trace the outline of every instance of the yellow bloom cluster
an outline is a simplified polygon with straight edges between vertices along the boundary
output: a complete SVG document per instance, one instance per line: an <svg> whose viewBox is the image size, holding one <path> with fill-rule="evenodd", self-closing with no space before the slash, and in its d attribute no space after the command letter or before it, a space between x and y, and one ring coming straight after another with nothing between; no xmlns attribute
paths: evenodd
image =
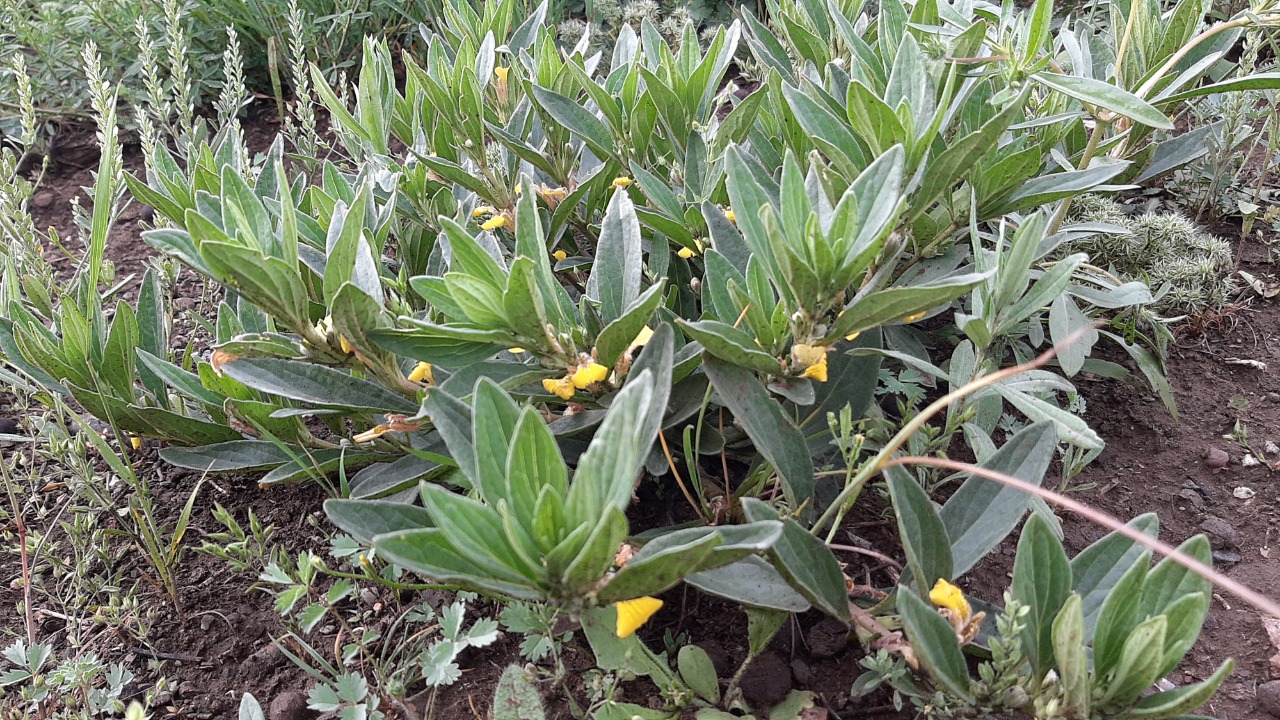
<svg viewBox="0 0 1280 720"><path fill-rule="evenodd" d="M804 368L802 377L812 379L818 382L826 382L828 378L827 353L829 348L822 346L815 346L798 343L792 346L792 357L797 367Z"/></svg>
<svg viewBox="0 0 1280 720"><path fill-rule="evenodd" d="M556 395L565 401L572 398L576 390L586 389L592 385L604 381L608 376L610 368L595 362L589 362L581 365L562 378L547 378L542 381L543 386L546 391Z"/></svg>

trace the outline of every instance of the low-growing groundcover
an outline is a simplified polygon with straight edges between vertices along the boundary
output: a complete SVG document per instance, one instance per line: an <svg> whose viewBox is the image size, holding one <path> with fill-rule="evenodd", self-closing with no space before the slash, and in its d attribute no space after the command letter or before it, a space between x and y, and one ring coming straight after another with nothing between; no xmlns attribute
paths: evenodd
<svg viewBox="0 0 1280 720"><path fill-rule="evenodd" d="M1074 196L1151 179L1197 157L1164 134L1179 106L1206 94L1275 87L1276 75L1230 76L1218 65L1240 34L1277 17L1267 6L1205 29L1201 4L1185 1L1166 11L1154 5L1112 6L1108 20L1055 18L1047 1L1020 12L983 5L787 3L699 38L690 25L674 43L650 22L622 26L609 56L556 44L545 4L523 15L513 2L449 6L417 59L367 39L355 87L334 87L317 71L308 78L333 126L333 153L319 158L281 140L250 154L235 115L153 147L144 131L142 171L123 171L116 97L87 48L102 158L78 235L85 248L68 283L57 284L29 221L10 212L0 343L14 390L52 409L41 432L75 454L93 448L106 466L79 465L81 498L120 518L115 531L139 551L140 575L187 624L201 611L182 599L183 544L193 516L211 510L226 530L206 537L202 551L258 578L285 622L279 648L313 678L306 705L346 717L389 716L417 701L428 712L506 627L526 660L491 687L494 717L538 717L537 695L562 697L554 712L596 717L796 717L824 698L805 688L761 698L751 680L772 662L792 616L818 618L865 651L845 690L930 716L1029 712L1045 717L1184 717L1209 700L1233 664L1148 696L1194 644L1211 602L1209 580L1117 533L1067 554L1054 510L1000 478L1038 485L1057 460L1066 486L1105 446L1083 417L1074 377L1128 374L1122 364L1092 356L1098 341L1128 360L1176 418L1177 402L1162 365L1170 334L1150 287L1059 248L1120 227L1070 221ZM55 670L52 698L29 592L6 683L28 709L92 712L124 706L125 667ZM205 504L221 473L250 473L279 493L305 482L326 488L325 517L342 531L327 544L281 549L281 531ZM645 624L687 605L688 593L722 598L738 626L733 663L721 663L689 633L645 633ZM106 259L120 201L128 197L155 210L144 240L160 254L126 301ZM1026 517L1010 578L980 604L956 585ZM170 504L129 460L151 440L165 463L197 473ZM183 272L199 277L210 301L187 313L196 330L174 343L174 290ZM725 86L731 68L751 66L759 84L743 98ZM1198 535L1179 546L1202 569L1211 562L1211 541ZM866 522L893 530L868 547L855 533ZM97 473L116 477L126 496L93 489ZM638 676L657 689L641 707L629 687ZM1157 534L1153 514L1132 520L1139 537ZM888 565L841 565L859 551ZM76 552L94 562L91 524ZM34 569L23 551L19 576L29 589Z"/></svg>

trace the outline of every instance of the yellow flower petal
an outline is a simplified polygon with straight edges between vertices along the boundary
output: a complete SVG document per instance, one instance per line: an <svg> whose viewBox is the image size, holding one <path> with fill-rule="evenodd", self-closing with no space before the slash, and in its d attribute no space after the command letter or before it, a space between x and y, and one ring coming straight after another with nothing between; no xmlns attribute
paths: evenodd
<svg viewBox="0 0 1280 720"><path fill-rule="evenodd" d="M922 312L917 313L906 316L902 319L902 322L907 323L911 323L919 320L924 317L927 313L922 311Z"/></svg>
<svg viewBox="0 0 1280 720"><path fill-rule="evenodd" d="M542 385L546 391L555 395L566 401L573 397L575 390L573 383L567 376L560 378L550 378L542 380Z"/></svg>
<svg viewBox="0 0 1280 720"><path fill-rule="evenodd" d="M802 374L802 377L812 379L822 383L828 381L828 367L825 355L820 361L806 368Z"/></svg>
<svg viewBox="0 0 1280 720"><path fill-rule="evenodd" d="M736 215L733 209L730 208L725 210L724 214L726 219L730 222L736 224Z"/></svg>
<svg viewBox="0 0 1280 720"><path fill-rule="evenodd" d="M857 339L860 335L862 331L858 331L845 336L846 341L852 341Z"/></svg>
<svg viewBox="0 0 1280 720"><path fill-rule="evenodd" d="M625 638L630 636L650 619L663 605L663 601L649 596L645 596L636 599L618 602L614 604L617 612L616 635L620 638Z"/></svg>
<svg viewBox="0 0 1280 720"><path fill-rule="evenodd" d="M433 371L431 364L424 362L419 362L409 374L408 379L412 382L434 384Z"/></svg>
<svg viewBox="0 0 1280 720"><path fill-rule="evenodd" d="M581 366L572 374L571 379L572 385L578 389L584 389L607 378L609 373L609 368L598 363L592 362Z"/></svg>
<svg viewBox="0 0 1280 720"><path fill-rule="evenodd" d="M481 224L481 228L486 231L490 231L502 228L506 225L507 221L506 217L500 215L492 218Z"/></svg>
<svg viewBox="0 0 1280 720"><path fill-rule="evenodd" d="M799 366L807 368L825 360L828 348L824 346L817 346L800 343L795 343L792 348L792 357Z"/></svg>
<svg viewBox="0 0 1280 720"><path fill-rule="evenodd" d="M692 258L696 253L692 249L685 247L681 247L677 252L677 256L683 259L688 259Z"/></svg>
<svg viewBox="0 0 1280 720"><path fill-rule="evenodd" d="M522 354L526 352L525 348L519 347L512 347L507 350L513 354Z"/></svg>
<svg viewBox="0 0 1280 720"><path fill-rule="evenodd" d="M552 255L557 262L565 260L568 257L566 252L563 250L556 250Z"/></svg>
<svg viewBox="0 0 1280 720"><path fill-rule="evenodd" d="M344 336L338 336L339 344L342 352L349 354L353 352L353 348Z"/></svg>
<svg viewBox="0 0 1280 720"><path fill-rule="evenodd" d="M967 622L971 614L971 607L960 589L944 579L939 578L929 593L929 599L934 604L952 611L962 622Z"/></svg>
<svg viewBox="0 0 1280 720"><path fill-rule="evenodd" d="M495 208L491 206L478 206L472 210L472 218L478 218L485 215L492 214L496 212Z"/></svg>
<svg viewBox="0 0 1280 720"><path fill-rule="evenodd" d="M135 436L130 436L129 440L131 445L133 449L137 450L142 448L143 444L142 438Z"/></svg>
<svg viewBox="0 0 1280 720"><path fill-rule="evenodd" d="M649 327L645 325L639 332L630 345L632 347L637 347L646 345L648 341L652 338L654 331Z"/></svg>
<svg viewBox="0 0 1280 720"><path fill-rule="evenodd" d="M495 75L501 83L507 83L510 68L506 67L495 67L494 70Z"/></svg>
<svg viewBox="0 0 1280 720"><path fill-rule="evenodd" d="M630 177L624 176L616 177L611 184L611 189L625 188L631 185L633 181Z"/></svg>

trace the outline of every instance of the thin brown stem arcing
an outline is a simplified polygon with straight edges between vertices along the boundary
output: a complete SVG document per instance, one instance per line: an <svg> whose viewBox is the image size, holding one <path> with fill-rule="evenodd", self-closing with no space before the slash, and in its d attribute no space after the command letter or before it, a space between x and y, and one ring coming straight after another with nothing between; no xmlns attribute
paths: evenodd
<svg viewBox="0 0 1280 720"><path fill-rule="evenodd" d="M1169 558L1221 588L1238 596L1262 612L1273 617L1280 618L1280 603L1253 590L1168 544L1144 534L1106 513L1056 492L1006 474L971 464L944 458L911 456L896 458L886 463L883 467L919 465L928 465L980 476L1033 495L1094 522Z"/></svg>

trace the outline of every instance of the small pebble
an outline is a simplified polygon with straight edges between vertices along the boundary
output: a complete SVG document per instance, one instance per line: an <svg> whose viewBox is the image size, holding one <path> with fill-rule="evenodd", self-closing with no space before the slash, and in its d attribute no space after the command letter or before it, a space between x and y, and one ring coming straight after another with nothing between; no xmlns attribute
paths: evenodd
<svg viewBox="0 0 1280 720"><path fill-rule="evenodd" d="M1229 566L1237 564L1242 560L1242 556L1237 552L1233 550L1213 550L1212 557L1215 563Z"/></svg>
<svg viewBox="0 0 1280 720"><path fill-rule="evenodd" d="M1231 549L1238 548L1240 543L1240 532L1226 521L1217 517L1209 516L1200 524L1199 529L1209 536L1212 547L1216 549Z"/></svg>
<svg viewBox="0 0 1280 720"><path fill-rule="evenodd" d="M1273 441L1267 441L1264 446L1264 452L1268 455L1276 455L1280 454L1280 445L1279 445Z"/></svg>
<svg viewBox="0 0 1280 720"><path fill-rule="evenodd" d="M1259 460L1251 454L1246 454L1241 461L1241 465L1245 467L1251 467L1256 466L1262 464Z"/></svg>
<svg viewBox="0 0 1280 720"><path fill-rule="evenodd" d="M1277 718L1280 718L1280 680L1274 680L1260 684L1257 688L1256 694L1257 708Z"/></svg>
<svg viewBox="0 0 1280 720"><path fill-rule="evenodd" d="M31 205L33 208L46 209L52 206L56 199L53 191L42 191L31 198Z"/></svg>
<svg viewBox="0 0 1280 720"><path fill-rule="evenodd" d="M1205 464L1209 467L1215 469L1225 467L1229 461L1229 456L1227 452L1215 447L1211 447L1207 452L1205 458Z"/></svg>
<svg viewBox="0 0 1280 720"><path fill-rule="evenodd" d="M1280 393L1274 392L1268 392L1266 395L1267 400L1271 402L1280 403Z"/></svg>
<svg viewBox="0 0 1280 720"><path fill-rule="evenodd" d="M297 691L288 691L274 698L270 706L268 715L271 720L309 720L316 717L316 713L308 708L306 696L302 693Z"/></svg>
<svg viewBox="0 0 1280 720"><path fill-rule="evenodd" d="M1239 499L1246 500L1251 498L1257 493L1252 488L1245 486L1238 486L1233 491L1233 496Z"/></svg>

